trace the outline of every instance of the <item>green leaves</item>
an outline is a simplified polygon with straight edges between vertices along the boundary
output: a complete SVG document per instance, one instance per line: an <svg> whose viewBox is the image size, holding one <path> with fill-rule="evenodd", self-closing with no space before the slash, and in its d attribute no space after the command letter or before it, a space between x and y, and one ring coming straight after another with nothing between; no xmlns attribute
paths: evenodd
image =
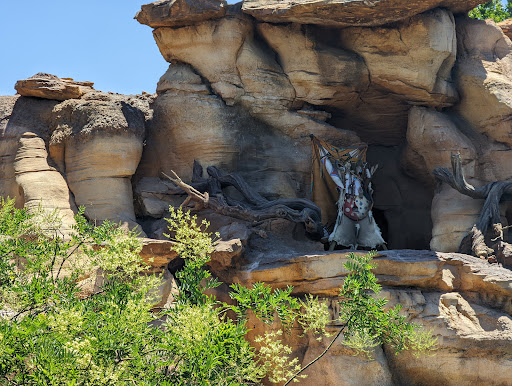
<svg viewBox="0 0 512 386"><path fill-rule="evenodd" d="M230 287L234 290L229 293L230 298L236 301L236 305L230 307L237 315L240 319L247 320L247 310L252 310L258 318L268 324L272 324L277 316L285 328L288 329L292 326L297 316L297 311L300 307L299 301L295 298L290 296L293 289L290 285L285 289L278 289L274 290L269 286L259 282L254 284L251 289L240 284L232 284Z"/></svg>
<svg viewBox="0 0 512 386"><path fill-rule="evenodd" d="M170 218L165 218L169 225L168 227L172 236L164 234L176 243L173 248L184 261L184 268L180 271L176 272L176 277L179 281L180 292L178 296L178 302L181 304L206 304L215 302L214 297L203 294L208 289L214 288L221 284L215 279L211 279L211 273L204 267L210 260L210 255L214 250L214 245L211 234L205 231L210 224L204 219L198 226L197 216L191 216L189 212L183 212L180 207L177 211L172 207L170 207ZM200 228L203 227L204 231Z"/></svg>
<svg viewBox="0 0 512 386"><path fill-rule="evenodd" d="M160 313L151 313L152 300L148 294L155 285L155 278L143 273L146 268L139 255L142 246L133 233L126 233L108 221L96 227L88 222L80 209L73 234L65 239L59 232L59 220L52 214L30 214L25 210L16 208L13 200L0 200L0 351L0 377L2 384L45 385L238 385L258 383L265 377L274 382L301 378L299 361L291 357L292 350L281 341L282 330L267 332L256 339L259 349L253 348L246 339L249 311L266 324L279 322L289 334L295 322L304 330L324 335L331 316L327 304L310 295L300 299L292 296L292 287L274 289L263 283L256 283L251 287L233 284L229 295L233 304L223 304L204 292L220 284L205 267L214 249L213 235L205 232L208 223L180 210L172 210L168 220L171 238L175 243L174 248L184 260L184 267L176 273L180 292L176 302ZM397 352L410 348L429 354L436 343L431 334L406 321L399 307L386 309L387 300L376 297L381 289L372 270L376 266L370 255L351 255L345 267L349 272L341 289L341 320L345 322L346 344L367 355L375 345L390 344ZM96 292L83 295L79 281L96 270L98 275Z"/></svg>
<svg viewBox="0 0 512 386"><path fill-rule="evenodd" d="M485 3L481 4L469 12L469 16L472 18L484 20L487 19L492 19L496 22L500 22L509 18L512 17L512 0L507 0L507 5L503 6L502 0L492 0Z"/></svg>
<svg viewBox="0 0 512 386"><path fill-rule="evenodd" d="M348 345L367 355L369 352L367 348L375 345L386 344L390 345L397 353L411 347L420 347L425 352L435 350L435 338L430 339L420 330L420 326L407 322L405 316L400 314L401 306L386 309L387 299L378 297L381 287L372 271L376 266L371 260L377 253L373 251L365 255L357 255L351 252L348 257L349 261L344 264L345 268L351 272L345 279L340 292L342 299L340 303L340 320L346 323L345 338Z"/></svg>

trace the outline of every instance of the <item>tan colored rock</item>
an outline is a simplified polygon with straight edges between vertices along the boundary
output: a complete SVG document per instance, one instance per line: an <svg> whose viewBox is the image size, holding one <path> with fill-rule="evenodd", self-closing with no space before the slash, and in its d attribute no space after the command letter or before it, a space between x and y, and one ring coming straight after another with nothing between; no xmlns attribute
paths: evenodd
<svg viewBox="0 0 512 386"><path fill-rule="evenodd" d="M381 285L389 287L414 287L427 290L436 288L463 293L468 299L479 304L488 304L501 312L512 314L512 275L509 270L468 255L428 251L406 250L380 251L375 260L377 267L374 271ZM259 281L265 282L275 288L283 288L290 284L294 286L293 294L309 293L323 297L336 297L347 273L343 266L347 259L348 252L312 252L305 255L289 249L278 252L275 256L249 251L245 254L247 263L237 271L225 272L221 277L226 283L241 282L249 285ZM445 270L449 270L453 277L448 281ZM359 251L355 253L366 253Z"/></svg>
<svg viewBox="0 0 512 386"><path fill-rule="evenodd" d="M496 24L502 29L502 30L505 35L510 39L512 38L512 19L507 19L503 21Z"/></svg>
<svg viewBox="0 0 512 386"><path fill-rule="evenodd" d="M141 10L135 15L135 19L141 24L145 24L153 28L165 26L170 27L175 27L193 24L205 20L219 18L225 15L227 2L224 0L161 0L146 4L141 6Z"/></svg>
<svg viewBox="0 0 512 386"><path fill-rule="evenodd" d="M310 140L308 135L312 133L337 143L352 143L359 140L351 131L338 130L327 124L289 110L283 105L290 102L280 92L286 79L277 72L267 71L267 76L277 83L258 85L251 69L262 64L261 74L270 67L264 67L262 59L258 61L254 54L259 48L244 45L246 52L240 55L240 73L248 89L241 102L243 109L239 106L228 107L217 95L209 94L200 77L188 66L182 64L171 65L159 84L159 95L154 104L154 116L148 133L146 151L138 172L145 176L161 177L160 171L170 175L172 169L185 180L191 179L193 162L196 158L203 167L217 166L226 172L238 171L254 187L262 194L272 198L285 197L291 198L306 194L310 177ZM191 110L199 113L190 114ZM251 58L255 59L251 65Z"/></svg>
<svg viewBox="0 0 512 386"><path fill-rule="evenodd" d="M0 102L0 165L0 195L4 198L8 197L16 199L16 207L26 206L30 212L37 213L40 207L46 213L57 211L62 221L62 232L66 235L70 234L74 222L75 203L64 178L55 167L55 163L48 155L47 146L48 130L47 126L51 116L51 111L58 102L54 101L20 97L1 97Z"/></svg>
<svg viewBox="0 0 512 386"><path fill-rule="evenodd" d="M361 57L351 52L324 45L309 34L304 32L304 28L299 24L278 25L263 23L257 25L258 31L278 55L284 71L295 89L297 99L316 105L344 106L357 100L360 92L368 88L369 76L365 63Z"/></svg>
<svg viewBox="0 0 512 386"><path fill-rule="evenodd" d="M476 176L477 152L475 145L468 137L461 132L453 121L445 114L432 109L428 109L423 107L412 107L409 113L409 117L407 135L407 141L409 149L421 157L421 161L416 161L410 160L409 163L419 163L415 169L420 169L425 168L427 172L431 173L434 168L439 166L451 169L451 155L460 152L461 159L465 176L472 179Z"/></svg>
<svg viewBox="0 0 512 386"><path fill-rule="evenodd" d="M264 110L290 108L296 96L296 91L289 78L283 71L281 67L276 61L274 52L259 41L251 37L245 40L238 54L236 64L236 69L240 77L245 94L240 98L245 108L249 110L264 109Z"/></svg>
<svg viewBox="0 0 512 386"><path fill-rule="evenodd" d="M198 160L205 167L213 165L220 166L233 164L238 157L239 147L232 141L237 129L229 121L234 118L223 102L218 96L209 94L201 79L189 66L181 65L171 65L159 84L168 84L165 93L161 93L154 103L154 118L151 127L156 130L149 129L147 143L147 149L155 149L146 155L145 163L152 165L159 165L159 170L171 176L172 169L181 177L186 179L191 177L194 159ZM186 82L190 82L188 88L198 88L200 92L189 92L178 89ZM155 177L164 177L158 173ZM197 112L191 115L191 111Z"/></svg>
<svg viewBox="0 0 512 386"><path fill-rule="evenodd" d="M64 164L67 182L74 195L76 203L85 207L85 214L90 220L97 221L110 220L127 228L134 229L143 235L142 230L136 221L133 204L132 188L130 179L137 167L142 153L142 137L145 131L144 114L137 106L136 102L121 96L110 96L103 94L95 99L81 100L69 100L58 105L53 111L54 119L53 124L54 130L51 141L51 147L56 158L61 157L58 162Z"/></svg>
<svg viewBox="0 0 512 386"><path fill-rule="evenodd" d="M205 21L193 26L189 26L178 28L158 28L153 32L155 40L165 60L169 62L189 63L198 74L206 78L211 83L211 87L226 101L233 101L239 94L243 94L242 84L236 69L237 55L245 39L251 31L252 24L248 18L232 9L223 19Z"/></svg>
<svg viewBox="0 0 512 386"><path fill-rule="evenodd" d="M432 203L431 215L433 223L432 236L430 247L432 250L446 252L454 252L458 251L460 243L470 230L477 220L483 205L484 200L475 200L470 197L463 195L444 183L439 193L436 193Z"/></svg>
<svg viewBox="0 0 512 386"><path fill-rule="evenodd" d="M511 372L507 359L512 355L511 344L512 319L510 315L476 303L472 301L466 296L458 292L443 293L414 290L394 290L389 291L392 305L401 303L405 313L412 315L412 321L423 325L426 329L430 329L438 339L438 348L433 356L423 356L415 357L411 352L404 352L398 355L387 355L390 367L401 384L421 384L472 385L484 382L493 385L504 385L509 383ZM415 301L404 305L403 298L418 298L423 298L422 302Z"/></svg>
<svg viewBox="0 0 512 386"><path fill-rule="evenodd" d="M68 140L66 144L66 155L65 160L68 185L74 195L77 205L86 207L85 214L88 219L100 222L107 220L119 223L124 227L143 233L136 221L133 204L132 188L130 178L135 172L142 153L142 140L134 136L117 136L109 137L97 136L86 142L79 139Z"/></svg>
<svg viewBox="0 0 512 386"><path fill-rule="evenodd" d="M8 123L13 113L16 101L20 97L14 96L0 96L0 196L4 198L8 197L17 199L18 205L24 203L20 203L19 191L15 180L14 161L19 141L17 130L13 130L10 124L8 128Z"/></svg>
<svg viewBox="0 0 512 386"><path fill-rule="evenodd" d="M512 43L503 33L501 29L491 20L483 21L460 17L457 20L458 56L457 65L455 69L456 79L461 96L461 100L457 107L457 111L479 132L486 135L492 140L505 144L509 147L512 146L512 129L510 123L512 115L512 98L510 91L512 84Z"/></svg>
<svg viewBox="0 0 512 386"><path fill-rule="evenodd" d="M380 88L404 98L412 104L417 103L434 106L449 106L457 101L458 96L451 79L451 71L455 61L457 47L456 42L454 18L450 11L440 9L436 9L413 17L406 22L400 23L393 27L371 28L348 28L340 31L341 40L347 48L354 51L363 57L370 73L370 81L373 86Z"/></svg>
<svg viewBox="0 0 512 386"><path fill-rule="evenodd" d="M321 0L244 0L242 10L259 20L275 23L284 23L315 24L344 27L349 26L357 26L374 27L399 21L437 7L445 8L455 13L467 12L483 2L482 0L472 0L468 1L458 0L377 0L370 2L351 0L337 0L333 1Z"/></svg>
<svg viewBox="0 0 512 386"><path fill-rule="evenodd" d="M382 296L390 299L389 306L400 304L409 321L422 325L437 338L438 346L434 356L416 356L407 351L396 356L385 346L385 355L378 346L373 354L376 361L369 362L363 357L353 357L353 352L338 340L323 358L308 369L307 383L316 384L442 384L451 385L485 383L496 385L506 384L512 376L512 371L508 363L512 356L512 308L509 303L512 298L512 276L511 271L466 255L425 251L397 250L380 252L375 261L378 265L375 270L379 283L383 285ZM247 255L248 261L238 272L232 271L223 275L233 281L248 284L263 281L275 288L282 288L293 284L295 294L313 293L325 298L336 316L339 289L347 272L343 268L347 253L332 252L303 255L291 251L277 256ZM285 338L304 365L320 353L330 340L326 338L320 343L310 336L297 340ZM340 327L333 323L329 327L329 332L337 332ZM346 370L340 375L341 368Z"/></svg>
<svg viewBox="0 0 512 386"><path fill-rule="evenodd" d="M160 284L149 291L148 296L152 297L156 300L157 304L154 304L153 309L165 308L169 308L173 302L175 302L176 298L179 293L178 285L174 277L171 272L166 268L158 277Z"/></svg>
<svg viewBox="0 0 512 386"><path fill-rule="evenodd" d="M215 246L215 249L211 256L211 260L208 264L214 271L218 271L225 270L235 265L242 254L244 248L240 239L232 239L226 241L222 240L218 241Z"/></svg>
<svg viewBox="0 0 512 386"><path fill-rule="evenodd" d="M407 137L409 152L405 160L409 166L416 170L417 176L422 177L425 183L435 184L431 172L436 167L445 167L451 170L451 154L460 153L465 177L474 184L480 185L482 181L474 180L477 174L478 160L479 156L474 143L460 131L454 122L446 114L422 107L414 107L410 110ZM483 202L463 195L447 185L443 184L442 188L436 192L432 202L431 215L433 225L430 246L432 250L446 252L457 252L462 239L471 228L478 218Z"/></svg>
<svg viewBox="0 0 512 386"><path fill-rule="evenodd" d="M302 381L302 383L343 386L372 385L393 386L392 377L387 361L386 355L381 347L372 350L372 358L357 354L355 350L343 344L344 339L341 335L329 350L327 355L303 372L308 377ZM308 334L307 341L304 345L305 351L304 358L301 365L304 366L317 357L323 352L332 339L324 338L319 342L316 335ZM331 327L329 333L337 333L340 327L336 328Z"/></svg>
<svg viewBox="0 0 512 386"><path fill-rule="evenodd" d="M169 240L159 240L147 238L141 238L142 248L140 255L145 263L152 267L151 272L163 272L169 263L179 257L177 253L172 249L175 243Z"/></svg>
<svg viewBox="0 0 512 386"><path fill-rule="evenodd" d="M16 91L23 96L37 97L41 98L59 100L76 99L80 98L87 93L93 91L93 82L79 82L69 78L60 78L54 75L42 73L38 73L30 78L18 81L15 86Z"/></svg>
<svg viewBox="0 0 512 386"><path fill-rule="evenodd" d="M22 135L14 161L14 169L16 177L16 182L19 187L21 195L23 198L24 205L31 213L37 213L40 209L47 213L51 213L57 210L62 222L62 232L67 235L72 231L72 227L75 223L74 216L76 212L76 207L66 182L62 175L54 168L48 165L48 155L44 140L39 136L33 133L27 132Z"/></svg>

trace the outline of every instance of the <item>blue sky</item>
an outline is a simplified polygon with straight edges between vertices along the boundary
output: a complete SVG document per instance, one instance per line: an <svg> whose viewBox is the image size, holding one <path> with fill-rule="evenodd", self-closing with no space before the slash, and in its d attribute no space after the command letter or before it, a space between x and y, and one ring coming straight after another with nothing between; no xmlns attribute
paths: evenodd
<svg viewBox="0 0 512 386"><path fill-rule="evenodd" d="M150 2L149 0L88 0L84 1L68 0L0 0L0 95L15 95L14 85L16 80L26 78L38 72L45 72L78 80L94 81L96 89L127 94L141 93L143 91L154 92L159 78L166 70L168 65L160 54L152 36L152 29L137 22L133 17L142 4Z"/></svg>
<svg viewBox="0 0 512 386"><path fill-rule="evenodd" d="M0 0L0 95L13 95L16 80L26 78L38 72L45 72L78 80L94 81L96 89L127 94L141 93L143 91L154 92L159 78L166 70L168 66L160 54L152 36L152 29L137 22L132 18L142 5L151 0L88 0L84 1L68 0Z"/></svg>

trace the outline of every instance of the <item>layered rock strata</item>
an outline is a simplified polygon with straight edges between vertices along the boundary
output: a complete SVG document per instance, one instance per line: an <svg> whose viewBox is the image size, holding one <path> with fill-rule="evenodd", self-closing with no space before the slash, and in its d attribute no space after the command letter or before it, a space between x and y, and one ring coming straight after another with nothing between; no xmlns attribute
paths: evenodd
<svg viewBox="0 0 512 386"><path fill-rule="evenodd" d="M135 219L130 178L134 173L140 160L146 120L149 116L148 96L132 97L96 92L90 86L92 82L73 82L44 74L38 74L32 78L18 82L20 93L28 95L37 95L37 98L25 96L2 99L2 121L0 146L2 163L1 168L0 191L3 197L15 197L19 206L26 206L32 211L37 211L39 207L48 211L58 210L66 233L71 231L77 206L85 206L86 217L95 221L111 220L128 228L141 230Z"/></svg>
<svg viewBox="0 0 512 386"><path fill-rule="evenodd" d="M509 270L490 266L477 258L458 254L449 254L421 251L400 250L382 252L375 260L377 267L375 272L383 288L382 295L389 299L389 306L400 304L410 321L421 324L436 337L438 346L435 355L415 357L410 351L395 355L386 347L374 349L372 361L365 357L353 357L354 352L340 339L323 358L307 370L308 377L305 382L330 385L371 384L395 385L427 384L466 385L485 383L496 385L507 384L512 375L510 363L512 359L512 307L512 275ZM347 261L347 253L311 253L304 255L291 249L270 259L262 256L263 250L252 252L246 255L247 264L231 274L220 273L225 280L248 284L263 281L278 289L293 285L295 294L313 293L321 297L330 305L332 312L336 314L339 289L347 273L342 264ZM321 353L331 340L324 338L320 343L312 335L298 340L292 335L286 338L296 354L301 356L304 365ZM340 327L334 322L329 329L335 333Z"/></svg>
<svg viewBox="0 0 512 386"><path fill-rule="evenodd" d="M464 1L456 0L429 0L425 1L389 0L378 0L370 2L355 0L337 0L333 1L319 0L301 0L297 1L283 0L244 0L242 10L259 20L275 23L286 23L315 24L341 27L354 26L374 27L399 21L437 7L447 9L454 13L461 13L469 11L482 2L481 0Z"/></svg>

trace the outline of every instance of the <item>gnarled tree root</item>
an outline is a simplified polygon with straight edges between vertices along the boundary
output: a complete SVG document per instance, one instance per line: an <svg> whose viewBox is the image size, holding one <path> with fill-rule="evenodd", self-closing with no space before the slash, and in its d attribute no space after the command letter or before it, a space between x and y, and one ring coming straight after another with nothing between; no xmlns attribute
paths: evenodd
<svg viewBox="0 0 512 386"><path fill-rule="evenodd" d="M305 199L287 199L267 200L249 186L241 176L235 173L224 175L215 167L207 167L208 179L202 178L202 168L195 160L194 164L193 183L190 185L182 181L180 177L173 171L174 177L161 173L188 195L181 206L186 206L194 202L194 210L210 209L220 214L257 224L271 219L285 219L297 223L303 223L308 234L312 237L321 238L325 234L323 225L321 221L321 211L312 201ZM242 202L231 199L223 194L222 188L231 186L238 190L244 197L247 202ZM198 189L203 188L203 193Z"/></svg>
<svg viewBox="0 0 512 386"><path fill-rule="evenodd" d="M507 243L503 241L503 226L501 222L499 203L504 201L508 201L512 200L512 181L498 181L487 184L479 188L476 188L466 182L462 169L460 154L452 154L451 156L452 172L445 168L438 167L434 169L433 173L436 179L440 181L445 182L461 193L476 199L485 199L485 201L477 221L461 242L459 248L459 253L471 254L484 259L494 262L497 258L491 254L497 249L504 251L512 250ZM485 237L489 229L493 232L493 241L499 240L497 244L494 248L490 248L485 241ZM504 260L508 260L502 251L501 262L505 265L511 265Z"/></svg>

